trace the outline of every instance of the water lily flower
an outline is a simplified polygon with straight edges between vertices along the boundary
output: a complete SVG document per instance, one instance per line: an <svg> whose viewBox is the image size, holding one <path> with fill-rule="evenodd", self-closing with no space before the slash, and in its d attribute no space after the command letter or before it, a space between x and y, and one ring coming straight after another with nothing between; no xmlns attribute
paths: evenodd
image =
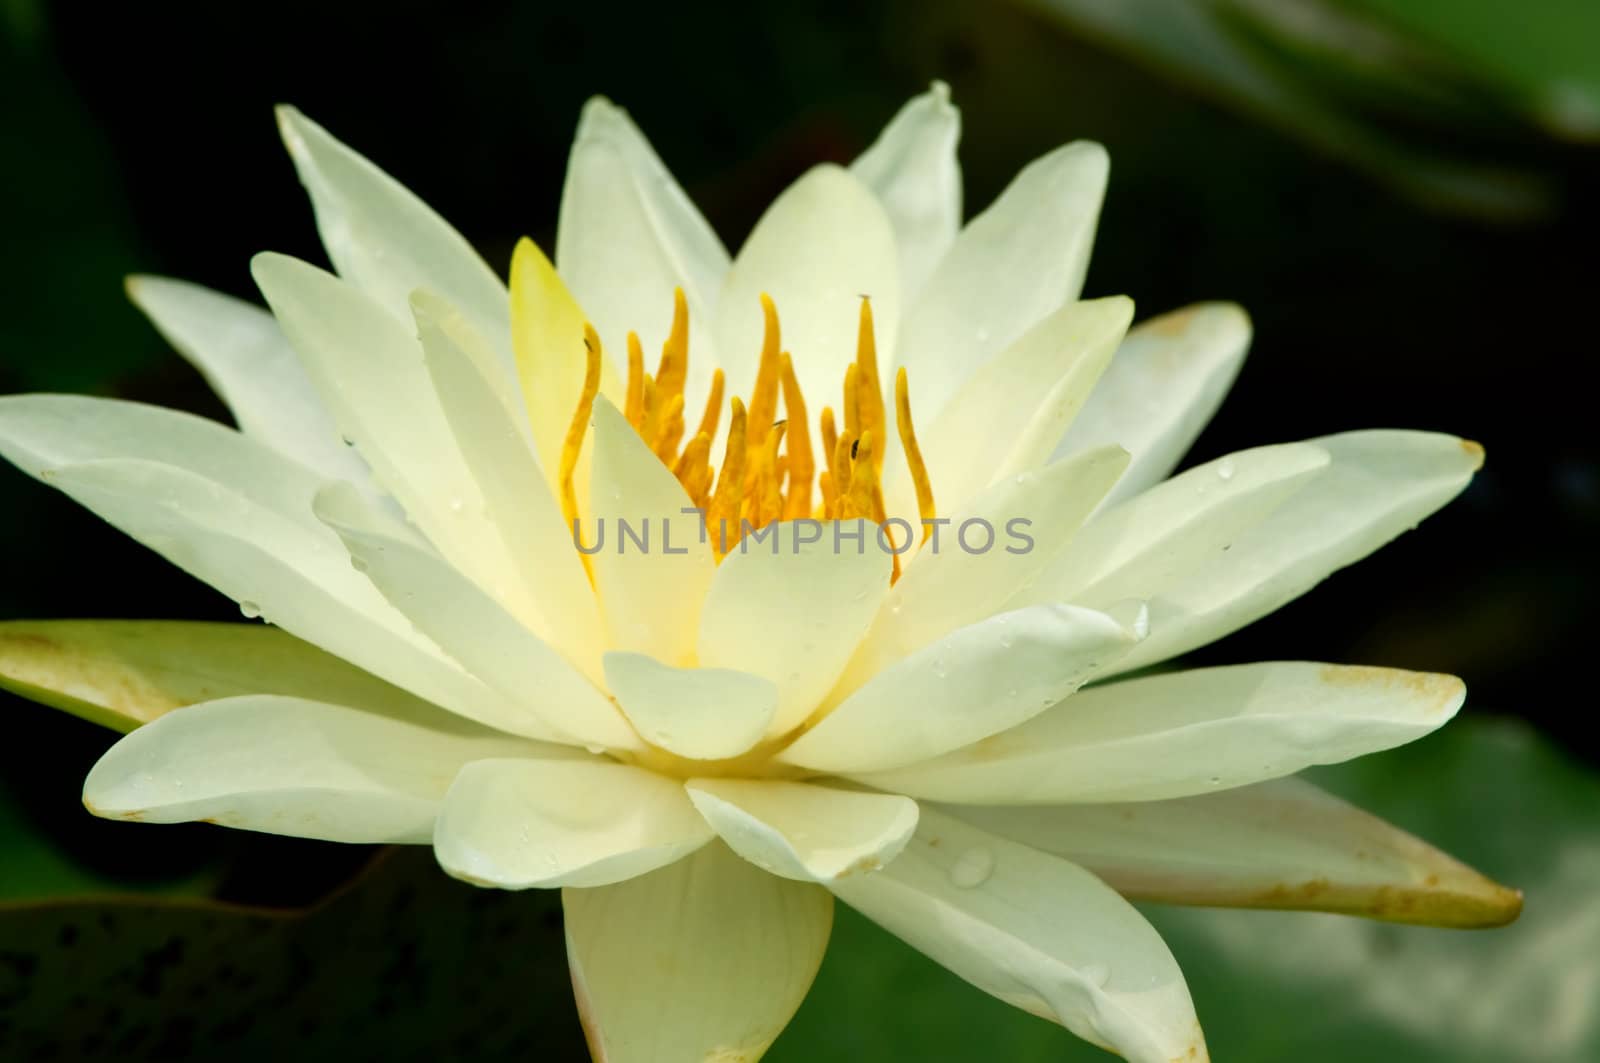
<svg viewBox="0 0 1600 1063"><path fill-rule="evenodd" d="M1482 459L1475 444L1428 432L1370 430L1248 450L1170 475L1240 368L1251 326L1239 307L1209 302L1131 325L1127 298L1079 299L1109 168L1100 146L1076 142L1033 161L988 208L962 224L957 112L938 85L909 103L856 162L814 167L777 198L732 258L625 112L599 98L584 109L569 163L553 260L524 240L504 284L455 230L393 179L293 109L280 111L281 131L311 200L333 271L270 252L252 263L269 311L179 281L134 277L129 294L226 400L240 427L130 402L49 394L0 399L0 454L225 594L268 625L13 623L0 630L0 672L14 689L131 727L88 775L83 799L95 815L149 822L193 821L340 842L431 844L445 872L483 887L562 888L572 980L594 1056L606 1060L754 1060L776 1039L808 991L841 899L979 988L1139 1063L1207 1058L1200 1027L1178 964L1129 900L1323 910L1439 925L1488 926L1514 918L1521 898L1414 838L1293 777L1301 769L1389 748L1431 732L1458 711L1465 690L1453 677L1299 661L1140 672L1257 620L1410 527L1461 491Z"/></svg>

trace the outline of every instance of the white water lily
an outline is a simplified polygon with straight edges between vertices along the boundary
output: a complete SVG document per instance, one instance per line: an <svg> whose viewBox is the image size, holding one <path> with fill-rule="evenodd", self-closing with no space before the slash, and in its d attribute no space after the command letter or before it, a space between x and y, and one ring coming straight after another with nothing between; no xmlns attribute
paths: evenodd
<svg viewBox="0 0 1600 1063"><path fill-rule="evenodd" d="M623 111L600 99L585 108L570 160L553 265L528 241L518 247L507 287L454 230L396 182L292 109L279 116L336 273L272 253L253 262L271 313L179 281L134 278L131 296L228 401L240 428L125 401L38 395L0 399L0 453L295 638L261 625L15 624L0 629L0 677L28 695L142 725L115 744L88 776L84 801L97 815L153 822L194 821L336 841L431 844L448 873L485 887L563 887L572 981L596 1059L750 1061L765 1052L800 1004L822 959L836 896L978 987L1140 1063L1206 1058L1200 1028L1176 961L1128 900L1319 909L1443 925L1492 925L1515 917L1519 895L1289 775L1419 738L1452 717L1465 695L1456 678L1285 661L1118 678L1238 630L1414 525L1465 487L1482 452L1455 437L1408 431L1359 432L1249 450L1167 477L1228 389L1251 335L1238 307L1207 303L1130 326L1128 299L1079 299L1108 169L1102 148L1074 143L1029 164L991 207L962 225L957 113L939 85L909 103L855 164L813 168L774 203L733 259ZM1030 548L970 550L963 529L1025 528ZM621 521L657 537L619 550Z"/></svg>

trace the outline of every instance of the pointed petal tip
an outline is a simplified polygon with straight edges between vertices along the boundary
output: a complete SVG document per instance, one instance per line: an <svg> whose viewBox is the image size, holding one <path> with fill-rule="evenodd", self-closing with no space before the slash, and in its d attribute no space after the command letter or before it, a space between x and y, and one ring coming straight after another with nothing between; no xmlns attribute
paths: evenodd
<svg viewBox="0 0 1600 1063"><path fill-rule="evenodd" d="M1460 447L1468 457L1471 463L1471 471L1476 472L1482 468L1486 455L1485 448L1480 444L1472 440L1460 439Z"/></svg>

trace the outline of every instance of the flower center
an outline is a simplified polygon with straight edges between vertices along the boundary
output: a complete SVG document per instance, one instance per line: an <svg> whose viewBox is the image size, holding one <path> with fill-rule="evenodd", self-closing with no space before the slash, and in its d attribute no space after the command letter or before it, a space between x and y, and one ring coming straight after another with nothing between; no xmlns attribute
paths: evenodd
<svg viewBox="0 0 1600 1063"><path fill-rule="evenodd" d="M772 298L761 295L764 331L757 375L748 403L735 396L729 400L730 420L720 468L713 465L712 445L719 428L725 385L724 371L716 369L699 424L687 440L684 390L688 361L688 309L682 289L675 292L672 324L654 375L645 371L643 349L636 333L628 333L628 374L624 413L631 426L674 475L703 514L718 562L736 547L743 536L778 520L872 520L892 538L881 485L887 437L886 409L880 381L870 298L862 297L855 360L847 367L842 388L842 427L831 405L823 407L818 422L824 467L817 473L807 409L789 352L782 350L779 316ZM572 478L599 385L603 352L595 329L586 325L586 373L583 391L564 443L561 466L561 502L570 527L579 515ZM896 427L915 488L924 540L936 514L931 484L914 431L904 367L895 378ZM894 576L898 578L904 544L895 543Z"/></svg>

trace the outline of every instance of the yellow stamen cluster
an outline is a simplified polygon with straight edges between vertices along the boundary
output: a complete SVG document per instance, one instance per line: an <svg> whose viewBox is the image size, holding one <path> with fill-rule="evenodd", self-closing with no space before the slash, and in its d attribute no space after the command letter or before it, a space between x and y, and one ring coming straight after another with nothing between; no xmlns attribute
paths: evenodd
<svg viewBox="0 0 1600 1063"><path fill-rule="evenodd" d="M759 529L775 521L808 518L824 520L868 519L881 526L888 519L881 485L888 423L879 374L870 299L862 298L855 360L846 371L841 406L844 424L840 432L833 407L822 408L819 423L825 467L816 478L820 504L813 499L814 458L806 405L788 352L782 350L778 312L770 296L761 296L764 332L756 380L747 405L737 397L731 398L729 427L720 469L713 467L711 450L719 425L726 380L720 368L713 376L706 405L695 432L685 444L684 391L688 360L688 311L683 291L676 291L672 324L654 375L646 373L642 346L636 334L628 334L628 369L624 416L652 451L671 469L695 505L703 511L718 560L735 547L746 530ZM584 389L563 447L561 501L569 525L578 515L572 476L599 386L602 351L595 330L586 327L587 364ZM911 417L905 368L899 369L895 383L895 407L898 432L916 490L924 541L935 513L932 490Z"/></svg>

